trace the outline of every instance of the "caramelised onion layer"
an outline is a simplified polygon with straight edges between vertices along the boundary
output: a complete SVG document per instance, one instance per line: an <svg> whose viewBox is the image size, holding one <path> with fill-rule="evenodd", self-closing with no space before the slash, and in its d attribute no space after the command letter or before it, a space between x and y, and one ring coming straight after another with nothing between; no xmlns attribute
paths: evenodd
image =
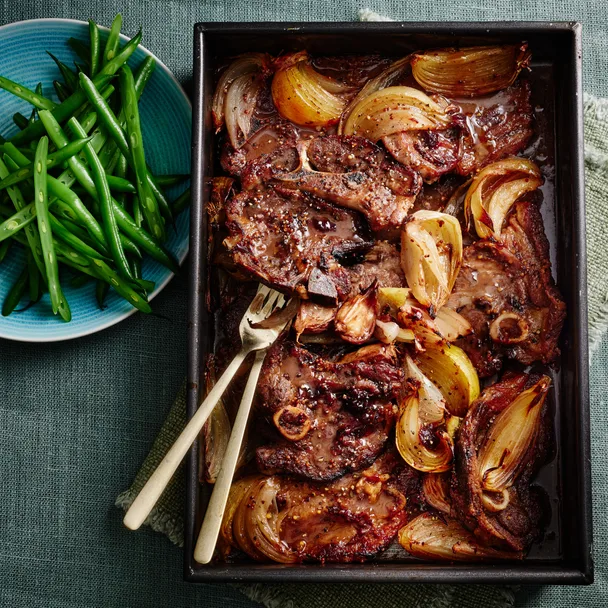
<svg viewBox="0 0 608 608"><path fill-rule="evenodd" d="M418 302L429 309L433 316L446 303L450 296L462 261L463 247L460 225L457 219L450 215L434 211L420 210L413 214L403 228L401 243L401 264L412 293Z"/></svg>
<svg viewBox="0 0 608 608"><path fill-rule="evenodd" d="M403 459L414 469L424 472L439 472L446 471L450 468L453 455L453 447L452 440L445 430L441 427L445 417L445 402L440 392L420 371L410 357L406 356L405 372L411 388L400 404L399 413L396 428L396 446Z"/></svg>
<svg viewBox="0 0 608 608"><path fill-rule="evenodd" d="M473 97L487 95L508 87L514 82L521 70L529 64L531 56L526 44L516 45L490 46L429 50L411 55L412 75L424 90L453 97Z"/></svg>
<svg viewBox="0 0 608 608"><path fill-rule="evenodd" d="M492 492L501 492L514 483L527 460L523 457L534 443L540 429L542 409L552 380L547 376L543 376L535 385L519 394L494 420L478 452L479 474L483 489Z"/></svg>
<svg viewBox="0 0 608 608"><path fill-rule="evenodd" d="M487 165L476 175L469 187L464 201L465 217L468 226L473 221L477 234L480 238L499 237L505 220L511 208L518 199L525 194L536 190L542 183L542 177L539 169L532 161L517 157L512 157Z"/></svg>
<svg viewBox="0 0 608 608"><path fill-rule="evenodd" d="M410 554L421 559L457 561L467 561L501 559L521 559L521 553L501 550L482 545L474 535L463 528L461 524L456 520L446 516L438 516L431 513L423 513L411 521L399 531L399 541L402 547Z"/></svg>
<svg viewBox="0 0 608 608"><path fill-rule="evenodd" d="M276 108L283 117L298 125L305 126L326 126L337 122L346 104L346 98L342 95L353 89L349 86L334 80L318 72L311 65L306 51L281 57L277 62L279 66L273 78L272 85L272 97Z"/></svg>
<svg viewBox="0 0 608 608"><path fill-rule="evenodd" d="M457 346L446 344L430 345L416 355L416 361L419 368L439 390L445 400L447 410L454 416L463 417L471 404L480 394L480 386L477 373L466 353Z"/></svg>
<svg viewBox="0 0 608 608"><path fill-rule="evenodd" d="M232 146L236 149L242 147L252 133L252 122L254 109L263 84L265 75L270 67L271 59L269 55L262 53L247 53L237 58L224 72L221 76L215 91L212 103L212 114L216 131L220 130L225 123Z"/></svg>
<svg viewBox="0 0 608 608"><path fill-rule="evenodd" d="M411 87L403 86L395 86L386 88L371 94L357 103L352 109L345 121L342 131L343 135L355 135L364 137L374 142L380 141L383 137L404 131L415 130L427 130L444 128L451 124L452 118L445 111L448 103L439 103L420 91Z"/></svg>

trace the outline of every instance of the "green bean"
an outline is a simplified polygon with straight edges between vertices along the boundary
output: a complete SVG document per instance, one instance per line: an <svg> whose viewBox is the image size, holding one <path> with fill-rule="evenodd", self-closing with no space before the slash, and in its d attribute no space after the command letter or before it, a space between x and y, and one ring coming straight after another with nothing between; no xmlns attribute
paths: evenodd
<svg viewBox="0 0 608 608"><path fill-rule="evenodd" d="M183 210L187 208L190 203L191 195L190 188L187 188L172 204L172 209L174 216L179 215Z"/></svg>
<svg viewBox="0 0 608 608"><path fill-rule="evenodd" d="M66 228L53 214L49 212L50 224L54 235L68 244L80 253L91 258L108 259L102 254L82 240L75 234Z"/></svg>
<svg viewBox="0 0 608 608"><path fill-rule="evenodd" d="M91 77L95 76L98 70L100 62L100 49L99 30L97 24L93 20L89 19L90 56L90 71Z"/></svg>
<svg viewBox="0 0 608 608"><path fill-rule="evenodd" d="M133 199L133 217L136 224L141 227L143 223L144 219L141 211L141 207L139 199L136 195Z"/></svg>
<svg viewBox="0 0 608 608"><path fill-rule="evenodd" d="M90 50L88 46L80 40L79 40L72 37L68 39L68 44L70 47L82 61L88 62L90 55Z"/></svg>
<svg viewBox="0 0 608 608"><path fill-rule="evenodd" d="M48 148L48 138L45 136L40 139L36 150L35 159L34 185L35 189L35 201L38 225L44 260L51 303L54 314L59 313L66 322L72 318L69 306L60 287L58 266L53 243L53 238L48 209L47 179L47 169L46 164Z"/></svg>
<svg viewBox="0 0 608 608"><path fill-rule="evenodd" d="M11 247L13 242L13 240L6 240L1 243L0 244L0 264L2 263Z"/></svg>
<svg viewBox="0 0 608 608"><path fill-rule="evenodd" d="M53 196L67 204L74 213L77 218L101 247L103 252L108 253L107 244L104 233L100 225L78 196L68 186L52 176L48 176L48 183L49 191Z"/></svg>
<svg viewBox="0 0 608 608"><path fill-rule="evenodd" d="M66 87L60 81L54 80L53 85L58 98L60 102L65 101L70 95L70 93Z"/></svg>
<svg viewBox="0 0 608 608"><path fill-rule="evenodd" d="M121 243L126 254L133 256L136 258L140 259L143 257L141 252L137 245L130 239L122 233L120 233L120 237Z"/></svg>
<svg viewBox="0 0 608 608"><path fill-rule="evenodd" d="M73 288L79 288L89 283L92 279L90 275L84 274L79 274L75 276L70 280L70 286Z"/></svg>
<svg viewBox="0 0 608 608"><path fill-rule="evenodd" d="M15 213L3 222L0 225L0 242L12 237L17 232L32 222L36 216L34 203L33 202Z"/></svg>
<svg viewBox="0 0 608 608"><path fill-rule="evenodd" d="M146 85L155 70L156 64L154 57L148 56L140 64L134 75L135 85L138 101Z"/></svg>
<svg viewBox="0 0 608 608"><path fill-rule="evenodd" d="M112 198L106 175L102 165L97 155L89 143L85 148L85 152L90 169L94 181L102 219L102 224L112 257L120 273L127 278L131 278L131 273L125 253L120 239L118 226L116 220L112 207ZM84 132L81 126L75 118L72 118L67 122L75 136L81 137Z"/></svg>
<svg viewBox="0 0 608 608"><path fill-rule="evenodd" d="M110 255L106 248L93 239L89 233L81 224L77 223L78 219L74 215L71 209L60 200L56 200L54 206L53 205L55 215L61 222L63 226L82 241L94 249L105 258L110 259ZM66 211L68 212L66 216Z"/></svg>
<svg viewBox="0 0 608 608"><path fill-rule="evenodd" d="M24 129L28 126L29 122L27 118L22 114L18 112L13 115L13 121L18 128L20 129Z"/></svg>
<svg viewBox="0 0 608 608"><path fill-rule="evenodd" d="M24 100L30 103L39 109L43 109L52 110L56 108L56 104L52 101L42 96L37 94L29 89L4 77L0 76L0 89L3 89Z"/></svg>
<svg viewBox="0 0 608 608"><path fill-rule="evenodd" d="M158 186L165 188L171 187L180 183L190 178L190 175L184 174L171 174L167 175L155 175L155 180Z"/></svg>
<svg viewBox="0 0 608 608"><path fill-rule="evenodd" d="M28 249L26 254L28 273L29 279L28 283L29 287L29 297L31 303L35 303L40 299L42 292L40 281L40 274L34 260L31 250Z"/></svg>
<svg viewBox="0 0 608 608"><path fill-rule="evenodd" d="M26 288L29 276L28 266L26 265L7 295L2 306L2 315L6 317L11 314L19 303L25 293Z"/></svg>
<svg viewBox="0 0 608 608"><path fill-rule="evenodd" d="M149 185L151 190L155 196L158 204L158 207L163 217L171 224L173 220L173 217L170 205L164 194L161 189L158 185L155 178L151 173L148 167L148 174L147 176Z"/></svg>
<svg viewBox="0 0 608 608"><path fill-rule="evenodd" d="M47 50L47 54L51 57L58 67L64 82L65 87L72 93L77 89L78 85L78 77L70 68L51 53Z"/></svg>
<svg viewBox="0 0 608 608"><path fill-rule="evenodd" d="M124 279L104 262L98 259L90 260L86 258L77 260L79 256L70 248L60 243L57 243L58 254L61 258L62 262L78 270L95 278L100 279L110 284L122 297L128 301L136 308L148 314L152 310L148 302Z"/></svg>
<svg viewBox="0 0 608 608"><path fill-rule="evenodd" d="M107 176L109 186L111 190L121 193L135 193L136 189L134 185L128 180L121 177L116 176L112 175ZM122 159L125 157L121 155Z"/></svg>
<svg viewBox="0 0 608 608"><path fill-rule="evenodd" d="M109 177L114 172L119 160L123 156L120 150L116 149L114 154L112 156L109 161L104 167Z"/></svg>
<svg viewBox="0 0 608 608"><path fill-rule="evenodd" d="M32 161L25 156L14 144L10 142L6 142L3 146L4 151L21 167L28 166Z"/></svg>
<svg viewBox="0 0 608 608"><path fill-rule="evenodd" d="M157 240L141 227L139 227L124 209L114 201L114 210L119 228L123 232L144 251L151 257L175 273L179 273L179 267L176 261L170 252Z"/></svg>
<svg viewBox="0 0 608 608"><path fill-rule="evenodd" d="M33 253L36 264L44 277L45 275L45 267L42 253L42 249L40 239L37 228L33 225L25 226L24 233L28 244ZM20 211L27 206L19 188L14 186L7 189L8 194L16 210ZM9 171L4 161L0 159L0 180L9 175Z"/></svg>
<svg viewBox="0 0 608 608"><path fill-rule="evenodd" d="M103 54L102 62L104 65L115 57L119 48L120 38L120 32L122 25L122 17L120 13L115 16L115 17L112 23L109 34Z"/></svg>
<svg viewBox="0 0 608 608"><path fill-rule="evenodd" d="M159 210L157 201L152 191L150 183L151 181L146 164L137 100L134 84L133 74L128 66L123 66L120 72L119 78L121 86L120 91L125 115L130 146L130 155L132 159L132 167L135 172L138 194L144 217L154 236L160 239L164 239L166 235L162 219ZM130 156L122 150L128 161Z"/></svg>
<svg viewBox="0 0 608 608"><path fill-rule="evenodd" d="M129 259L130 263L132 274L135 280L141 279L141 261L136 259Z"/></svg>
<svg viewBox="0 0 608 608"><path fill-rule="evenodd" d="M48 155L46 168L49 169L62 164L76 155L91 141L92 137L86 137L85 131L85 137L81 139L69 142L63 147L57 146L58 150ZM31 178L34 174L34 164L28 162L28 165L21 168L16 172L5 178L0 181L0 190L16 184L24 180Z"/></svg>
<svg viewBox="0 0 608 608"><path fill-rule="evenodd" d="M104 302L106 297L109 290L109 283L102 280L98 279L96 283L96 287L95 291L97 303L100 310L105 310L106 306Z"/></svg>
<svg viewBox="0 0 608 608"><path fill-rule="evenodd" d="M129 192L133 193L136 192L135 186L126 180L127 174L127 164L126 157L121 153L118 159L115 171L117 178L123 179L128 182L132 188ZM124 207L126 197L124 192L118 192L115 197L115 198L120 205ZM110 184L110 185L112 189L112 185Z"/></svg>
<svg viewBox="0 0 608 608"><path fill-rule="evenodd" d="M121 97L127 121L127 126L131 147L119 121L114 114L107 103L101 98L93 82L83 74L80 75L81 84L87 96L97 111L100 119L136 174L136 186L145 218L153 234L158 238L165 239L165 232L155 195L160 196L166 202L160 190L154 183L146 164L133 79L130 69L126 66L121 72Z"/></svg>
<svg viewBox="0 0 608 608"><path fill-rule="evenodd" d="M121 50L115 57L104 66L93 79L95 86L100 90L107 86L112 77L129 58L137 48L141 40L141 30L137 35L132 38ZM82 105L86 102L86 97L83 91L78 89L64 102L59 105L53 110L53 114L57 121L61 122L68 119ZM45 130L43 125L38 121L23 131L15 135L11 140L16 145L21 143L30 141L43 134Z"/></svg>

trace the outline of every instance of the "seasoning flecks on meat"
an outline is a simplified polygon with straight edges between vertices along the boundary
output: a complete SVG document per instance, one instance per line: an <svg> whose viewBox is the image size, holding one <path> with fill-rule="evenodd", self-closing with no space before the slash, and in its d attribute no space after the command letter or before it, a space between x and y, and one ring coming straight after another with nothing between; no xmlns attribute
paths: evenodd
<svg viewBox="0 0 608 608"><path fill-rule="evenodd" d="M346 475L330 483L321 484L287 479L281 482L281 490L276 496L281 520L280 539L296 551L301 561L342 562L361 561L386 548L410 516L408 506L409 497L419 490L419 474L400 459L393 449L380 456L368 469Z"/></svg>
<svg viewBox="0 0 608 608"><path fill-rule="evenodd" d="M361 355L352 352L343 362L334 362L320 357L298 346L292 341L285 339L275 343L266 356L259 383L259 412L274 424L276 441L257 450L258 468L265 473L289 473L316 480L331 480L350 471L356 471L370 464L384 448L396 414L395 401L403 376L393 347L378 344L361 348Z"/></svg>
<svg viewBox="0 0 608 608"><path fill-rule="evenodd" d="M484 502L484 492L480 475L478 454L491 425L498 415L508 407L518 395L539 381L540 375L518 374L509 374L499 382L485 389L479 399L473 403L460 429L455 451L455 460L450 487L451 491L452 514L490 546L501 545L516 551L525 551L540 535L542 523L546 520L545 505L540 489L529 485L551 451L552 431L546 402L541 407L539 431L523 455L519 474L513 485L508 488L508 503L506 508L488 509Z"/></svg>
<svg viewBox="0 0 608 608"><path fill-rule="evenodd" d="M276 187L282 190L295 190L308 192L341 206L361 212L366 218L374 232L393 231L402 225L421 187L421 178L414 169L402 166L386 158L384 151L370 141L360 137L326 136L313 139L260 158L244 173L243 188L254 188L269 180L276 180ZM299 165L293 169L293 160L296 148L299 159Z"/></svg>
<svg viewBox="0 0 608 608"><path fill-rule="evenodd" d="M226 205L226 224L229 234L224 242L236 264L261 281L274 288L306 298L313 295L329 302L343 300L351 292L348 274L338 260L339 256L367 250L371 245L367 229L358 214L348 210L339 208L304 193L295 192L281 195L271 189L245 192L233 197Z"/></svg>
<svg viewBox="0 0 608 608"><path fill-rule="evenodd" d="M542 218L536 204L531 202L518 202L509 216L499 242L479 240L465 248L462 266L448 304L469 321L473 328L473 333L459 341L459 345L467 352L481 377L493 375L501 368L503 357L513 358L524 364L536 362L551 363L559 356L558 340L565 317L565 306L551 276L548 242L544 234Z"/></svg>

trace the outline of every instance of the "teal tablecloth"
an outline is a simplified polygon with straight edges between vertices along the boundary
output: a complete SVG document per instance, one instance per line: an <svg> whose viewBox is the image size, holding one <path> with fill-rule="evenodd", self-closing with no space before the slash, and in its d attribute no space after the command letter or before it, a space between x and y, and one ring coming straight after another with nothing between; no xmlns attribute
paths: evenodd
<svg viewBox="0 0 608 608"><path fill-rule="evenodd" d="M184 374L186 359L186 280L176 278L155 302L156 311L169 319L137 315L100 334L71 342L45 346L0 342L0 608L69 607L160 607L171 606L241 607L254 605L228 586L188 586L181 581L181 552L163 537L146 529L131 535L121 525L121 513L113 505L116 494L129 485L161 425ZM224 2L220 0L133 0L131 6L114 0L81 2L66 0L1 0L0 24L39 17L93 18L107 25L118 10L124 14L125 31L132 33L142 24L147 45L186 83L191 75L192 23L205 20L353 20L364 5L399 20L499 20L503 19L578 20L584 23L585 59L585 91L608 97L608 12L603 0L462 0L456 4L439 0L379 1L269 0L262 2ZM605 564L600 564L593 589L526 589L520 593L521 606L605 606L608 595ZM608 394L608 340L604 340L592 363L592 394L597 412ZM606 454L605 420L594 423L593 439L598 453ZM607 543L605 513L596 512L596 543ZM607 474L603 461L594 467L594 478Z"/></svg>

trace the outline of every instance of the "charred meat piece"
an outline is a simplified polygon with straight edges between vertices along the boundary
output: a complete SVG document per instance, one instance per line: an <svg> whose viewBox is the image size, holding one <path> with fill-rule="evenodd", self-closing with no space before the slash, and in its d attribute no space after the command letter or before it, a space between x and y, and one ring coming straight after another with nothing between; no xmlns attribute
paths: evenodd
<svg viewBox="0 0 608 608"><path fill-rule="evenodd" d="M363 261L348 268L351 283L352 295L366 289L377 279L378 287L403 287L407 285L400 261L400 253L394 245L385 241L378 241L366 254Z"/></svg>
<svg viewBox="0 0 608 608"><path fill-rule="evenodd" d="M276 180L281 190L295 190L309 192L321 198L362 213L376 232L393 231L401 226L421 187L421 179L417 172L385 158L385 154L379 147L364 138L340 136L326 136L299 143L296 148L300 164L293 169L295 146L288 146L289 150L282 150L260 158L250 166L244 175L243 188L259 187L261 183Z"/></svg>
<svg viewBox="0 0 608 608"><path fill-rule="evenodd" d="M349 253L366 251L371 245L367 230L357 213L339 208L306 194L295 192L282 196L271 190L244 192L232 198L226 205L226 224L229 234L224 242L236 264L261 281L277 289L304 297L317 297L329 303L345 299L351 291L348 274L337 259Z"/></svg>
<svg viewBox="0 0 608 608"><path fill-rule="evenodd" d="M490 97L475 102L460 102L462 113L457 116L463 118L461 125L444 130L428 131L408 131L384 137L383 143L391 155L402 165L414 168L427 183L432 183L447 173L453 172L465 176L469 175L490 163L523 150L533 133L532 127L533 115L530 99L530 87L527 81L522 81Z"/></svg>
<svg viewBox="0 0 608 608"><path fill-rule="evenodd" d="M549 245L543 230L542 218L535 202L518 202L508 219L499 242L480 240L465 248L462 266L448 305L468 320L473 328L473 333L460 341L460 346L467 352L481 377L491 376L501 368L503 357L513 358L526 365L538 361L546 364L554 361L560 353L557 343L565 317L565 305L552 280L549 256Z"/></svg>
<svg viewBox="0 0 608 608"><path fill-rule="evenodd" d="M539 537L543 523L546 519L546 508L540 488L530 487L530 482L547 459L552 445L552 430L546 402L541 402L538 422L538 430L522 455L517 478L500 499L484 490L480 462L481 450L493 424L499 415L525 390L535 385L540 380L540 375L510 374L501 381L485 389L479 399L473 403L460 429L455 452L455 462L450 487L452 506L452 516L456 517L479 538L489 546L507 547L516 551L525 551L533 541Z"/></svg>
<svg viewBox="0 0 608 608"><path fill-rule="evenodd" d="M390 451L380 457L368 468L358 473L346 475L329 484L319 484L289 480L282 483L277 499L281 515L280 538L296 551L300 561L309 560L335 562L360 561L386 548L409 517L408 506L409 496L418 493L419 477L417 472L402 461L394 451Z"/></svg>
<svg viewBox="0 0 608 608"><path fill-rule="evenodd" d="M316 480L331 480L347 472L361 469L374 460L384 447L395 417L394 403L403 375L393 348L382 345L366 346L360 355L352 352L344 362L335 362L324 359L298 346L290 340L279 340L267 353L259 383L259 412L267 418L275 428L273 444L257 449L258 468L265 473L289 473Z"/></svg>
<svg viewBox="0 0 608 608"><path fill-rule="evenodd" d="M463 148L457 171L462 175L468 175L488 164L519 152L525 148L533 133L533 112L530 100L531 92L529 82L521 80L490 98L492 105L482 106L470 110L466 104L462 104L467 118L467 128L464 133Z"/></svg>
<svg viewBox="0 0 608 608"><path fill-rule="evenodd" d="M298 136L298 130L290 123L279 118L268 122L241 147L237 151L227 139L221 148L220 161L223 169L228 173L234 176L241 176L249 164L260 158L261 156L274 154L276 150L285 147L287 143L295 146Z"/></svg>
<svg viewBox="0 0 608 608"><path fill-rule="evenodd" d="M411 167L419 172L425 182L432 183L438 180L442 175L456 170L462 155L463 148L462 141L462 131L457 127L444 130L428 131L407 131L390 135L383 138L383 143L391 155L402 165Z"/></svg>
<svg viewBox="0 0 608 608"><path fill-rule="evenodd" d="M400 254L395 246L385 241L378 241L365 255L364 259L359 263L345 268L348 273L351 287L350 295L341 308L345 308L353 299L360 299L360 295L368 289L377 280L377 287L406 287L406 281L400 263ZM322 332L330 328L333 324L338 308L334 306L324 306L304 299L300 304L294 327L298 336L302 334L312 334ZM375 319L375 309L373 315Z"/></svg>

